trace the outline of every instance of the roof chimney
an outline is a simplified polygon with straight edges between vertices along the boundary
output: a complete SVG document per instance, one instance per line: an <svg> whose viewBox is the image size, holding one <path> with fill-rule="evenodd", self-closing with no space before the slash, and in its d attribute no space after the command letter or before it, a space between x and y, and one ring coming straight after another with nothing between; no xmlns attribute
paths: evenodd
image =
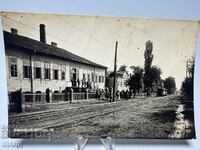
<svg viewBox="0 0 200 150"><path fill-rule="evenodd" d="M11 33L15 34L19 34L17 32L19 31L15 28L11 28Z"/></svg>
<svg viewBox="0 0 200 150"><path fill-rule="evenodd" d="M46 36L45 25L44 24L40 24L40 42L46 43Z"/></svg>
<svg viewBox="0 0 200 150"><path fill-rule="evenodd" d="M51 42L51 45L57 47L57 43L53 42Z"/></svg>

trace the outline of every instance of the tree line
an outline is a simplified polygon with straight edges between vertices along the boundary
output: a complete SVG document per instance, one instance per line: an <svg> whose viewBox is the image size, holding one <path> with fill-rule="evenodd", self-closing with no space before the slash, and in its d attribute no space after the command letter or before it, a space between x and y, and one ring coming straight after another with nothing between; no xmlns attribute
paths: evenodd
<svg viewBox="0 0 200 150"><path fill-rule="evenodd" d="M186 76L183 82L182 83L181 90L181 94L184 96L186 96L192 99L190 100L193 100L193 95L194 89L193 84L194 86L194 74L195 60L193 56L191 59L187 60L186 72Z"/></svg>
<svg viewBox="0 0 200 150"><path fill-rule="evenodd" d="M146 46L144 54L144 67L138 66L132 66L129 68L133 71L132 72L129 79L128 79L126 84L129 86L130 90L132 90L135 97L136 93L138 93L142 92L146 93L147 98L148 97L153 93L155 93L159 91L159 90L163 92L163 91L165 87L167 94L171 94L175 93L176 87L175 78L171 76L167 77L166 79L162 79L161 76L162 72L161 68L157 65L152 65L153 59L154 59L153 50L153 44L150 40L146 42Z"/></svg>

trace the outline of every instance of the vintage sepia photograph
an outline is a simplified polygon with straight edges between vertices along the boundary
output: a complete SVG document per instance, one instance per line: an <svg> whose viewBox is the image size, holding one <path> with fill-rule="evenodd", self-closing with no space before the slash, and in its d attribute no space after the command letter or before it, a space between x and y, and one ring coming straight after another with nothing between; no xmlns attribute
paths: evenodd
<svg viewBox="0 0 200 150"><path fill-rule="evenodd" d="M193 99L194 82L195 53L199 29L200 25L198 21L151 19L110 16L90 16L74 15L27 13L2 12L1 16L3 29L7 78L7 85L8 95L7 99L8 115L8 136L12 138L67 139L80 137L89 138L98 138L111 137L115 139L195 139L194 97Z"/></svg>

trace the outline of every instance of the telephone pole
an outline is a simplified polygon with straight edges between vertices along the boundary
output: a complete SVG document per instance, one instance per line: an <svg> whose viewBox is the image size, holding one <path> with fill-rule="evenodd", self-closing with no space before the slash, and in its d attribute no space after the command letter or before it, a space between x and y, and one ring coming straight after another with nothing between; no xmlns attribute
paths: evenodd
<svg viewBox="0 0 200 150"><path fill-rule="evenodd" d="M188 76L188 59L186 62L186 79Z"/></svg>
<svg viewBox="0 0 200 150"><path fill-rule="evenodd" d="M118 41L116 41L115 49L115 53L114 64L114 71L113 84L113 101L115 101L115 95L116 81L116 73L117 63L116 65L117 57L117 53Z"/></svg>
<svg viewBox="0 0 200 150"><path fill-rule="evenodd" d="M31 87L30 88L32 93L33 91L33 78L32 65L32 53L30 53L29 58L30 63L29 61L30 65L30 71L29 69L30 76L30 81Z"/></svg>

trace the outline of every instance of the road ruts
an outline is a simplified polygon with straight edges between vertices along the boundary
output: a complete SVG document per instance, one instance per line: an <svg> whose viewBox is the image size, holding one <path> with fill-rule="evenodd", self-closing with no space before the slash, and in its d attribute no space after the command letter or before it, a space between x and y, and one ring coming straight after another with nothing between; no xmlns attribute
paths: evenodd
<svg viewBox="0 0 200 150"><path fill-rule="evenodd" d="M27 114L22 116L16 117L10 117L9 119L9 123L14 125L17 129L19 127L22 128L40 128L59 127L56 125L68 124L68 123L80 120L83 118L89 118L101 115L103 115L107 114L121 110L121 109L123 105L119 102L109 103L104 103L99 103L93 104L77 107L61 109L52 110L50 111L40 112L33 114ZM113 106L117 106L115 107L113 109Z"/></svg>

